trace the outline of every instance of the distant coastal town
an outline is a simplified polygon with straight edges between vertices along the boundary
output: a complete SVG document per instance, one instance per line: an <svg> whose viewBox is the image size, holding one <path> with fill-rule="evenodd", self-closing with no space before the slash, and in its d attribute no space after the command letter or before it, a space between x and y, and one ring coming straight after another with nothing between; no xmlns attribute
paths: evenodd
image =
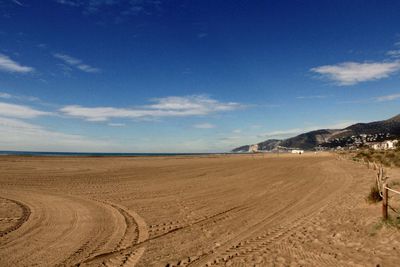
<svg viewBox="0 0 400 267"><path fill-rule="evenodd" d="M390 139L391 135L388 133L380 133L378 134L364 134L349 136L350 137L335 138L329 141L319 145L312 150L316 151L337 150L354 150L363 149L367 148L375 150L392 150L397 148L400 144L398 139ZM278 146L271 150L260 150L258 144L253 144L249 146L248 152L252 153L263 152L287 152L295 154L300 154L304 153L304 150L299 148L289 148L281 146Z"/></svg>

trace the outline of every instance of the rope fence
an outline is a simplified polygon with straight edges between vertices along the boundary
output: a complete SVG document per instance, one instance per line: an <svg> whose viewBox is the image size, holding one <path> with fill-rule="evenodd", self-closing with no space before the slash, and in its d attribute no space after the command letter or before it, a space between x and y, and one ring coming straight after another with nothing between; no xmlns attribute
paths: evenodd
<svg viewBox="0 0 400 267"><path fill-rule="evenodd" d="M378 166L375 162L373 162L374 170L378 170L377 171L376 181L379 192L379 194L382 198L382 216L384 220L388 219L388 208L390 208L393 212L398 213L400 213L399 211L392 207L389 203L389 192L391 192L395 194L400 195L400 192L389 187L387 181L389 178L386 174L385 170L382 165ZM370 163L368 160L368 165L369 167Z"/></svg>
<svg viewBox="0 0 400 267"><path fill-rule="evenodd" d="M389 187L387 182L389 178L386 174L384 167L380 163L379 165L375 162L371 162L367 160L363 159L358 159L352 158L351 160L356 163L359 163L366 166L368 169L372 169L377 171L376 176L376 184L380 195L382 199L382 216L384 220L388 219L388 209L389 209L398 214L400 214L400 211L392 207L389 203L389 192L394 194L400 196L400 191L398 191ZM338 160L351 159L340 154L338 157Z"/></svg>

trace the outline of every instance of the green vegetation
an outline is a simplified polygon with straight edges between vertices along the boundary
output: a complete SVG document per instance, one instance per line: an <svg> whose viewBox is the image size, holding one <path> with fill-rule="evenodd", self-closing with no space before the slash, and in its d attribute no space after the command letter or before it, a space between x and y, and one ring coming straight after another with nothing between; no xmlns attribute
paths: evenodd
<svg viewBox="0 0 400 267"><path fill-rule="evenodd" d="M399 229L400 229L400 217L398 216L392 217L394 216L389 216L388 219L381 219L376 225L376 230L378 230L383 227L381 226L393 227Z"/></svg>
<svg viewBox="0 0 400 267"><path fill-rule="evenodd" d="M369 233L370 236L375 236L379 230L381 230L384 226L388 227L392 227L398 229L400 229L400 217L395 217L389 216L389 217L387 220L381 219L376 223L373 225Z"/></svg>
<svg viewBox="0 0 400 267"><path fill-rule="evenodd" d="M400 167L400 148L398 147L394 150L377 150L367 149L357 152L354 157L356 159L362 159L382 164L387 167L394 166Z"/></svg>
<svg viewBox="0 0 400 267"><path fill-rule="evenodd" d="M400 217L396 216L397 217L388 216L390 217L386 220L383 220L383 223L387 225L387 226L394 227L398 229L400 229Z"/></svg>

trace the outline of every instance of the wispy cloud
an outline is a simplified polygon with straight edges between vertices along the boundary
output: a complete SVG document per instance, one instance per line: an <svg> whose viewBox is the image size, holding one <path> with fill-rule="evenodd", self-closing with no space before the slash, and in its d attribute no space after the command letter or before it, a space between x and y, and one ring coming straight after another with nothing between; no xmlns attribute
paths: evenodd
<svg viewBox="0 0 400 267"><path fill-rule="evenodd" d="M0 115L0 126L16 129L23 130L35 130L42 129L42 127L17 119L1 117Z"/></svg>
<svg viewBox="0 0 400 267"><path fill-rule="evenodd" d="M202 124L197 124L193 125L194 128L201 129L211 129L217 127L213 124L207 123L200 123Z"/></svg>
<svg viewBox="0 0 400 267"><path fill-rule="evenodd" d="M123 127L127 125L124 123L108 123L108 126L115 127Z"/></svg>
<svg viewBox="0 0 400 267"><path fill-rule="evenodd" d="M120 19L123 17L132 16L142 14L151 15L153 10L160 10L162 2L161 0L118 0L120 1L112 0L90 0L86 1L76 0L53 0L57 3L73 7L81 7L84 14L95 14L101 12L111 12ZM114 7L111 10L110 7Z"/></svg>
<svg viewBox="0 0 400 267"><path fill-rule="evenodd" d="M227 136L219 138L219 140L221 143L231 145L235 145L239 143L244 143L247 141L240 141L242 140L246 140L250 137L249 136L243 137L245 136L235 135L230 135L232 136Z"/></svg>
<svg viewBox="0 0 400 267"><path fill-rule="evenodd" d="M13 60L9 57L3 54L0 54L0 71L15 73L26 73L33 72L34 70L34 68L22 65L19 63Z"/></svg>
<svg viewBox="0 0 400 267"><path fill-rule="evenodd" d="M400 93L394 93L396 94L385 95L373 97L350 100L338 102L340 104L364 104L378 102L384 102L393 101L399 99L400 99Z"/></svg>
<svg viewBox="0 0 400 267"><path fill-rule="evenodd" d="M311 69L311 71L319 74L335 82L339 85L343 86L348 85L353 85L362 82L376 80L386 78L390 75L400 70L400 61L395 61L393 62L373 62L369 63L346 62L334 65L326 65L317 67Z"/></svg>
<svg viewBox="0 0 400 267"><path fill-rule="evenodd" d="M282 107L282 104L251 104L247 106L250 106L248 107L261 108L275 108Z"/></svg>
<svg viewBox="0 0 400 267"><path fill-rule="evenodd" d="M15 95L4 92L0 92L0 98L9 99L13 99L21 101L27 101L31 102L36 101L40 101L40 99L38 97L22 95Z"/></svg>
<svg viewBox="0 0 400 267"><path fill-rule="evenodd" d="M53 54L54 57L61 60L66 64L67 64L80 70L89 73L97 73L101 71L99 68L93 67L87 64L83 63L83 61L81 60L68 55L66 54L57 53Z"/></svg>
<svg viewBox="0 0 400 267"><path fill-rule="evenodd" d="M330 97L330 95L311 95L307 96L297 96L296 99L322 99Z"/></svg>
<svg viewBox="0 0 400 267"><path fill-rule="evenodd" d="M28 106L22 105L12 104L8 103L0 102L0 116L6 117L17 118L24 118L22 119L35 118L41 116L47 115L51 115L51 113L34 109Z"/></svg>
<svg viewBox="0 0 400 267"><path fill-rule="evenodd" d="M280 130L272 131L268 132L258 135L259 138L285 138L293 136L311 131L322 129L340 129L345 128L357 122L353 121L341 121L333 124L327 125L319 125L309 126L301 128L295 128Z"/></svg>
<svg viewBox="0 0 400 267"><path fill-rule="evenodd" d="M310 129L316 129L313 127L309 128L295 128L280 130L272 131L268 132L258 135L258 137L263 138L269 137L267 138L274 137L279 137L291 135L298 134L304 131L308 131Z"/></svg>
<svg viewBox="0 0 400 267"><path fill-rule="evenodd" d="M73 117L81 118L90 121L106 121L112 118L125 118L138 119L149 118L172 117L202 116L214 113L234 110L244 107L241 104L233 102L221 102L206 96L197 95L193 96L179 97L176 96L152 99L153 104L148 105L137 108L96 107L86 107L75 105L65 106L59 110L64 114Z"/></svg>
<svg viewBox="0 0 400 267"><path fill-rule="evenodd" d="M60 4L71 6L79 6L81 5L81 1L71 0L56 0L54 1Z"/></svg>
<svg viewBox="0 0 400 267"><path fill-rule="evenodd" d="M49 46L48 45L44 43L40 43L35 46L41 49L45 49Z"/></svg>
<svg viewBox="0 0 400 267"><path fill-rule="evenodd" d="M198 39L200 39L204 38L208 36L208 33L202 32L203 33L198 33L197 36Z"/></svg>
<svg viewBox="0 0 400 267"><path fill-rule="evenodd" d="M400 49L398 50L391 50L386 53L388 56L395 58L399 58L400 56Z"/></svg>
<svg viewBox="0 0 400 267"><path fill-rule="evenodd" d="M12 2L20 6L24 6L23 5L20 1L16 0L12 0Z"/></svg>
<svg viewBox="0 0 400 267"><path fill-rule="evenodd" d="M1 92L0 93L0 98L3 98L8 99L12 98L12 95L7 93Z"/></svg>
<svg viewBox="0 0 400 267"><path fill-rule="evenodd" d="M375 97L374 100L378 101L376 102L381 102L392 101L398 99L400 99L400 93L398 94L394 94L382 96Z"/></svg>
<svg viewBox="0 0 400 267"><path fill-rule="evenodd" d="M31 124L19 119L0 117L0 149L5 150L11 150L20 149L18 150L47 151L109 151L114 147L114 149L119 146L107 140L98 140L75 134L69 134L57 131L47 129L39 125ZM124 147L118 147L122 150Z"/></svg>

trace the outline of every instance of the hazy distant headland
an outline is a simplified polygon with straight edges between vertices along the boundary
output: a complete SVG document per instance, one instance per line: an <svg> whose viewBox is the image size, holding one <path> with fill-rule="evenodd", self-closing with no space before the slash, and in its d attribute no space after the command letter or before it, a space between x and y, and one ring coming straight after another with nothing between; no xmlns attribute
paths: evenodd
<svg viewBox="0 0 400 267"><path fill-rule="evenodd" d="M269 139L256 144L257 150L262 151L289 150L293 149L316 150L339 149L354 149L367 146L371 146L384 141L398 139L400 136L400 114L389 119L367 123L357 123L343 129L324 129L316 130L305 133L286 139L279 140L277 139ZM232 152L248 152L251 145L245 145L233 149Z"/></svg>

